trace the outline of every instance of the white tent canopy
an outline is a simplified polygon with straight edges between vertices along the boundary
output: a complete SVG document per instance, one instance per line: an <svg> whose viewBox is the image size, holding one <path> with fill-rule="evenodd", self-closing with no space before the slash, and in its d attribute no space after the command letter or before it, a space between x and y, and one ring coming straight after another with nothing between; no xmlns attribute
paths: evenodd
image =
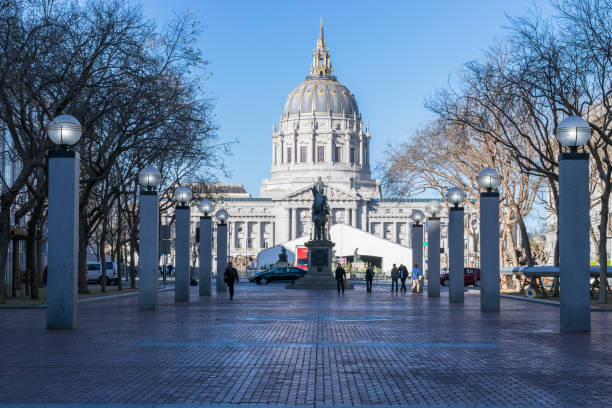
<svg viewBox="0 0 612 408"><path fill-rule="evenodd" d="M364 256L373 256L382 258L382 271L389 272L394 262L396 265L405 264L410 270L412 266L412 252L411 248L380 238L356 228L343 224L335 224L330 229L330 238L335 244L334 250L337 257L342 257L353 256L355 249L358 248L359 255ZM263 265L273 263L277 261L282 246L286 247L289 263L294 262L298 246L302 246L311 238L308 236L304 236L264 250L259 253L257 259L257 265Z"/></svg>

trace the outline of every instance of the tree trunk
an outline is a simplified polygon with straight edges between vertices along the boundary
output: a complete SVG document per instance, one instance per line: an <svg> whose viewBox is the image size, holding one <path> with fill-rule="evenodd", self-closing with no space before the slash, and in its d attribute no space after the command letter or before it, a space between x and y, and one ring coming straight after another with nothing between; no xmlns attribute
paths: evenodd
<svg viewBox="0 0 612 408"><path fill-rule="evenodd" d="M99 251L101 266L101 291L102 293L106 292L107 275L106 270L105 242L106 228L106 224L103 218L102 223L101 232L99 242Z"/></svg>
<svg viewBox="0 0 612 408"><path fill-rule="evenodd" d="M11 297L15 298L16 296L18 279L19 259L19 241L13 237L12 242L12 246L13 250L12 255L12 278L11 293Z"/></svg>
<svg viewBox="0 0 612 408"><path fill-rule="evenodd" d="M592 243L592 246L595 250L595 258L599 260L599 254L600 254L599 250L600 246L600 242L598 240L593 227L592 225L589 225L589 232Z"/></svg>
<svg viewBox="0 0 612 408"><path fill-rule="evenodd" d="M607 235L607 229L609 214L609 203L612 184L608 181L607 181L601 197L601 204L599 228L600 235L598 249L599 253L598 256L600 267L599 294L598 303L603 304L607 303Z"/></svg>
<svg viewBox="0 0 612 408"><path fill-rule="evenodd" d="M510 251L513 265L511 266L518 267L519 265L519 260L517 254L516 247L516 243L513 236L511 227L507 225L507 235L509 250Z"/></svg>
<svg viewBox="0 0 612 408"><path fill-rule="evenodd" d="M26 267L28 278L28 284L31 284L31 299L39 299L38 292L40 284L38 272L39 268L37 264L39 260L37 256L37 233L40 229L38 227L41 221L44 203L44 199L39 199L32 210L27 228L26 251Z"/></svg>
<svg viewBox="0 0 612 408"><path fill-rule="evenodd" d="M529 237L525 223L523 218L519 211L518 205L516 207L518 224L521 235L522 247L525 252L526 263L529 267L533 266L533 257Z"/></svg>
<svg viewBox="0 0 612 408"><path fill-rule="evenodd" d="M79 217L79 235L78 258L78 293L89 294L90 292L88 287L87 264L87 245L88 241L87 232L87 222L84 217Z"/></svg>
<svg viewBox="0 0 612 408"><path fill-rule="evenodd" d="M40 238L36 241L36 258L37 272L36 270L37 277L36 279L38 283L38 288L42 288L43 282L42 276L43 274L43 267L42 248L43 244L42 239L42 231L39 227L38 233Z"/></svg>
<svg viewBox="0 0 612 408"><path fill-rule="evenodd" d="M5 304L7 301L8 288L6 283L7 279L7 273L8 253L10 241L10 203L7 207L3 201L0 210L0 304Z"/></svg>
<svg viewBox="0 0 612 408"><path fill-rule="evenodd" d="M130 241L130 272L131 284L131 288L134 289L136 288L135 280L136 276L135 257L135 238L131 238Z"/></svg>
<svg viewBox="0 0 612 408"><path fill-rule="evenodd" d="M121 249L122 249L121 245L122 233L122 219L121 202L120 197L117 201L117 231L116 250L115 250L117 258L118 272L117 286L118 291L122 291L122 253Z"/></svg>

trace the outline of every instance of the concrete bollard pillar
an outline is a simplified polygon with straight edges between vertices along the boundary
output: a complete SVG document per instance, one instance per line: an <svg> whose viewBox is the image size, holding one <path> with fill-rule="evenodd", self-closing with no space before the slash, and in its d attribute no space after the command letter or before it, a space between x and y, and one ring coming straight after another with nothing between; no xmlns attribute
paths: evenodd
<svg viewBox="0 0 612 408"><path fill-rule="evenodd" d="M499 245L499 194L496 190L492 192L485 192L480 194L480 241L481 263L480 269L481 299L481 311L500 312L500 284Z"/></svg>
<svg viewBox="0 0 612 408"><path fill-rule="evenodd" d="M190 297L190 206L176 206L175 250L175 301L189 301Z"/></svg>
<svg viewBox="0 0 612 408"><path fill-rule="evenodd" d="M71 329L77 327L78 273L79 205L79 188L80 158L77 152L61 150L50 152L49 157L48 216L48 258L46 327L50 329Z"/></svg>
<svg viewBox="0 0 612 408"><path fill-rule="evenodd" d="M590 256L589 237L589 155L585 153L573 153L559 154L559 222L560 288L560 331L565 332L590 332L590 275L589 260Z"/></svg>
<svg viewBox="0 0 612 408"><path fill-rule="evenodd" d="M199 296L210 296L212 291L212 223L211 216L200 217L200 226L199 259L200 270L199 289Z"/></svg>
<svg viewBox="0 0 612 408"><path fill-rule="evenodd" d="M139 267L138 274L139 278L138 289L138 301L139 309L144 310L153 310L157 308L158 295L159 233L159 204L157 191L141 190L140 195L139 257Z"/></svg>
<svg viewBox="0 0 612 408"><path fill-rule="evenodd" d="M461 207L451 207L449 213L448 237L449 249L449 268L450 272L449 283L449 302L464 303L464 209Z"/></svg>
<svg viewBox="0 0 612 408"><path fill-rule="evenodd" d="M222 293L226 292L227 288L225 283L223 279L225 269L227 265L227 223L219 223L217 226L217 243L216 241L217 249L217 260L216 267L217 265L216 278L216 289L218 293Z"/></svg>
<svg viewBox="0 0 612 408"><path fill-rule="evenodd" d="M428 218L428 239L427 237L428 245L428 272L427 276L428 288L427 292L429 297L440 297L440 219L436 217Z"/></svg>

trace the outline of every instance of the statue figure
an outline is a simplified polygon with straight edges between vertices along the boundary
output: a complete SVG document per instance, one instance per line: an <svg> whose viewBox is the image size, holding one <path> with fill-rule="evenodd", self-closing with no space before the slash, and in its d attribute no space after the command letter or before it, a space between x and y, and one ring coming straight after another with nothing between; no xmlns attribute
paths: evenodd
<svg viewBox="0 0 612 408"><path fill-rule="evenodd" d="M354 263L361 262L363 261L358 253L358 248L356 248L354 252L354 256L353 261Z"/></svg>
<svg viewBox="0 0 612 408"><path fill-rule="evenodd" d="M279 255L278 262L281 263L286 263L288 262L288 258L285 247L283 246L281 246L281 251Z"/></svg>
<svg viewBox="0 0 612 408"><path fill-rule="evenodd" d="M327 198L325 195L324 184L320 176L311 189L314 197L312 208L312 219L314 226L314 240L327 240L328 236L326 228L327 217L330 213L329 207L327 202Z"/></svg>

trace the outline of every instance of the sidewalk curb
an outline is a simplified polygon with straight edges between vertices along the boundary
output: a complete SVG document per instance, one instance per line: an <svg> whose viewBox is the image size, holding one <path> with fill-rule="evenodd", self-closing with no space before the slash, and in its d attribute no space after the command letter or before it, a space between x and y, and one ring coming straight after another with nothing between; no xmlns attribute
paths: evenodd
<svg viewBox="0 0 612 408"><path fill-rule="evenodd" d="M541 299L532 298L528 298L511 295L505 294L501 294L501 297L511 299L522 301L537 303L550 305L559 307L560 303L559 302ZM591 306L590 309L591 311L600 312L612 312L612 309L603 308L595 306Z"/></svg>
<svg viewBox="0 0 612 408"><path fill-rule="evenodd" d="M88 303L98 301L110 300L120 298L132 296L137 295L139 291L133 291L135 292L117 294L113 295L103 296L99 296L88 298L78 300L78 303ZM0 310L5 309L22 309L26 310L31 309L47 309L47 304L35 305L11 305L7 304L5 305L0 305ZM167 287L165 288L161 288L157 291L162 292L167 291L174 290L174 287Z"/></svg>

